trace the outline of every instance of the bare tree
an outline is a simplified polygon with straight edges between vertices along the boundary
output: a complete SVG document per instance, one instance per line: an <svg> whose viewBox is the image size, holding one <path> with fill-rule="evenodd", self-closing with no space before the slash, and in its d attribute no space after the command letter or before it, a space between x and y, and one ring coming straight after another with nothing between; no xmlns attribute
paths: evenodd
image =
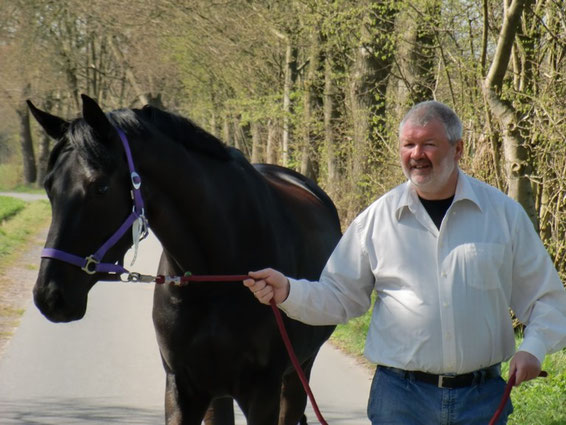
<svg viewBox="0 0 566 425"><path fill-rule="evenodd" d="M508 194L522 204L534 224L538 229L538 221L531 182L529 176L532 172L532 168L521 123L521 118L511 103L502 97L502 88L504 79L508 66L516 35L521 23L521 16L525 7L531 4L531 0L513 0L508 4L504 0L504 16L494 57L483 85L484 92L489 105L494 115L498 119L502 132L508 184Z"/></svg>

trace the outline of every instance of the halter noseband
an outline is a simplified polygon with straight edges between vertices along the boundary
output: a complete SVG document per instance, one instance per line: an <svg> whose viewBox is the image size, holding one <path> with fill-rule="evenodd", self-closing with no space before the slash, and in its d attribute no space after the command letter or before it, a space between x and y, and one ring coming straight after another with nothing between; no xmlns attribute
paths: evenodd
<svg viewBox="0 0 566 425"><path fill-rule="evenodd" d="M117 128L127 159L132 187L133 208L131 213L117 230L95 253L83 258L54 248L44 248L40 257L55 259L77 266L90 275L97 273L114 273L118 275L125 273L129 273L123 266L123 258L115 263L103 263L101 262L108 250L115 245L131 226L133 229L133 240L136 252L137 253L138 242L143 239L148 235L148 225L144 209L144 203L141 194L141 179L139 175L135 170L130 148L127 138L123 131ZM135 254L132 263L135 261Z"/></svg>

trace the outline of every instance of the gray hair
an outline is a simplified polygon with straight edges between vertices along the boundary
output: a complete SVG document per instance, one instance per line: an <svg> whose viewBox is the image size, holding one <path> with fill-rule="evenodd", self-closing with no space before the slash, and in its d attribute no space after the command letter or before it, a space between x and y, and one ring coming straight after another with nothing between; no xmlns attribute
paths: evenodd
<svg viewBox="0 0 566 425"><path fill-rule="evenodd" d="M404 126L407 122L423 126L432 121L438 120L444 125L448 141L453 144L462 139L463 130L461 121L454 111L446 105L437 101L432 100L422 102L415 105L406 113L399 126L399 134Z"/></svg>

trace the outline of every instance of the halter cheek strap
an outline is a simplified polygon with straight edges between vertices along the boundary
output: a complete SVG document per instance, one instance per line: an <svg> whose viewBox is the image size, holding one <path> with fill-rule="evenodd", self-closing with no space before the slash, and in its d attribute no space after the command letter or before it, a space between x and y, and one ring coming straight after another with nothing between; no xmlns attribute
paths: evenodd
<svg viewBox="0 0 566 425"><path fill-rule="evenodd" d="M86 257L82 257L53 248L44 248L41 255L42 258L48 258L60 260L76 266L80 268L88 274L103 273L112 273L121 274L129 272L122 265L123 259L116 263L103 263L101 262L109 249L114 246L131 227L133 228L133 239L135 248L134 261L137 253L138 242L143 239L148 235L148 224L145 215L143 199L141 195L141 179L139 175L135 170L131 152L127 138L123 131L117 128L126 156L129 169L132 188L133 208L132 212L114 234L93 254Z"/></svg>

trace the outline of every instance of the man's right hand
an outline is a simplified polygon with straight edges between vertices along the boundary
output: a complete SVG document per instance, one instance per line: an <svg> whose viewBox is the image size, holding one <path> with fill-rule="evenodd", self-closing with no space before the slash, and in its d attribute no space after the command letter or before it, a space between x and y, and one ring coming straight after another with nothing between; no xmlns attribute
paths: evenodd
<svg viewBox="0 0 566 425"><path fill-rule="evenodd" d="M286 300L289 294L290 288L290 284L287 278L281 273L276 270L269 268L253 272L249 272L250 279L243 280L244 285L249 288L256 298L262 303L268 305L273 298L276 304L278 304Z"/></svg>

